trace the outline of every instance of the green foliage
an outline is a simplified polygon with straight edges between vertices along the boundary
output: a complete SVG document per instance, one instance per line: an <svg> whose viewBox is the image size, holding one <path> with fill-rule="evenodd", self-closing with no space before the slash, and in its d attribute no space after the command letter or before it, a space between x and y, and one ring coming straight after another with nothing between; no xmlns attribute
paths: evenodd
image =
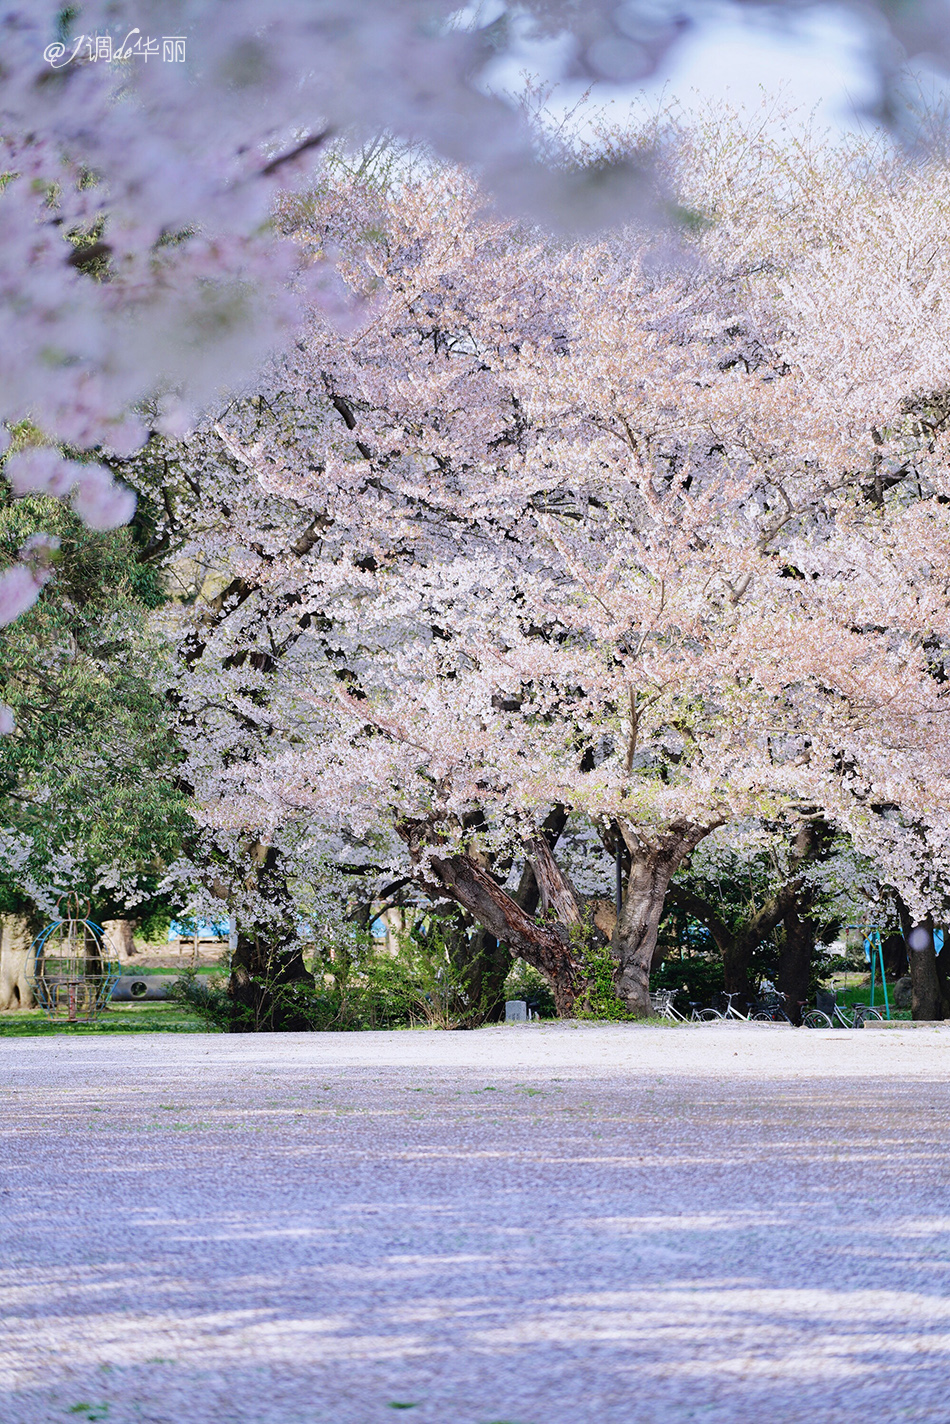
<svg viewBox="0 0 950 1424"><path fill-rule="evenodd" d="M400 944L399 958L404 965L413 986L412 1017L433 1027L448 1029L477 1027L488 1020L492 1008L472 957L470 930L463 917L433 914L416 920Z"/></svg>
<svg viewBox="0 0 950 1424"><path fill-rule="evenodd" d="M223 976L203 984L192 970L184 972L173 988L173 995L213 1028L230 1031L272 1031L285 1023L313 1031L343 1031L406 1028L423 1025L447 1030L466 1026L472 1015L462 978L444 941L436 934L420 940L406 935L394 955L374 943L371 936L352 927L340 927L323 941L313 963L313 984L304 980L287 983L254 975L251 982L260 990L258 1009L230 998Z"/></svg>
<svg viewBox="0 0 950 1424"><path fill-rule="evenodd" d="M139 938L149 943L166 942L169 930L174 916L168 902L163 899L156 899L152 904L147 912L139 917L138 934Z"/></svg>
<svg viewBox="0 0 950 1424"><path fill-rule="evenodd" d="M651 976L651 990L673 990L677 995L677 1007L681 1009L690 1002L705 1005L713 1004L724 989L723 966L721 956L714 952L696 952L683 957L668 957Z"/></svg>
<svg viewBox="0 0 950 1424"><path fill-rule="evenodd" d="M30 883L90 895L102 869L107 866L138 894L149 893L190 827L186 798L176 784L177 751L167 704L156 687L161 680L163 653L146 628L146 614L163 600L159 572L139 560L132 530L93 533L57 501L32 496L0 505L0 563L13 559L28 536L42 530L62 541L54 577L32 609L0 632L0 699L12 708L16 722L13 735L0 739L0 825L30 848L26 864L0 869L0 910L27 910ZM96 911L102 918L123 908L123 896L97 896Z"/></svg>
<svg viewBox="0 0 950 1424"><path fill-rule="evenodd" d="M236 1021L236 1007L225 993L226 981L222 978L213 978L207 982L199 981L195 969L185 969L171 987L170 994L172 999L188 1009L208 1027L220 1031L228 1031Z"/></svg>
<svg viewBox="0 0 950 1424"><path fill-rule="evenodd" d="M614 984L616 964L609 945L602 941L587 917L582 924L572 928L571 942L577 956L585 966L586 986L575 1002L574 1016L580 1019L590 1019L602 1021L632 1021L635 1017L616 995Z"/></svg>
<svg viewBox="0 0 950 1424"><path fill-rule="evenodd" d="M552 1019L557 1017L554 999L549 983L541 973L518 957L514 962L504 985L504 999L521 999L543 1019Z"/></svg>

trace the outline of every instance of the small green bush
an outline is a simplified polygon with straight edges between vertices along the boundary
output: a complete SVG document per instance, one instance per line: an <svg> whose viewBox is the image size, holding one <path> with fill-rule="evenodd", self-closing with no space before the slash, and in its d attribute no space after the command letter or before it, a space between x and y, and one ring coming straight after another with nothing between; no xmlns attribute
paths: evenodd
<svg viewBox="0 0 950 1424"><path fill-rule="evenodd" d="M504 989L505 1000L523 1000L541 1019L552 1019L557 1017L553 994L549 983L541 973L518 957L514 962L505 982Z"/></svg>
<svg viewBox="0 0 950 1424"><path fill-rule="evenodd" d="M635 1018L615 993L614 978L617 966L609 944L599 938L588 919L574 929L571 936L573 946L584 966L588 983L585 989L575 1002L574 1014L576 1018L603 1021L629 1021Z"/></svg>

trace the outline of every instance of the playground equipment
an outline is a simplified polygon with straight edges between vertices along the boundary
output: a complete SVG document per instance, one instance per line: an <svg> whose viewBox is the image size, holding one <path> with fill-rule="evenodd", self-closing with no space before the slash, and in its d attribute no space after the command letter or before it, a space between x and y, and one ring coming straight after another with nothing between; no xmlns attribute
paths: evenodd
<svg viewBox="0 0 950 1424"><path fill-rule="evenodd" d="M107 1004L119 974L119 966L103 929L88 918L89 905L85 905L85 916L77 895L63 896L57 904L58 918L51 922L33 941L28 955L26 975L37 1001L50 1019L73 1023L92 1022ZM64 899L66 903L64 915L59 912Z"/></svg>
<svg viewBox="0 0 950 1424"><path fill-rule="evenodd" d="M863 942L863 953L871 971L870 1008L874 1009L876 981L879 972L884 1005L885 1016L889 1021L891 1017L884 966L880 927L865 925L850 925L847 930L849 941L852 935L859 937Z"/></svg>

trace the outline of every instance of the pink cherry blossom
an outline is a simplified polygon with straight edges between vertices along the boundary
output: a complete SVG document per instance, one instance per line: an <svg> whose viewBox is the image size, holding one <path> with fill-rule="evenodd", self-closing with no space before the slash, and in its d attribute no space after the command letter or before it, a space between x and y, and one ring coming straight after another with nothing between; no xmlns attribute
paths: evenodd
<svg viewBox="0 0 950 1424"><path fill-rule="evenodd" d="M81 465L75 462L75 485L69 500L72 508L88 527L98 530L114 529L128 522L135 510L136 498L134 492L114 480L109 470L104 466L92 464Z"/></svg>
<svg viewBox="0 0 950 1424"><path fill-rule="evenodd" d="M19 563L0 572L0 627L10 623L33 605L41 592L44 580L37 577L33 569L24 563Z"/></svg>
<svg viewBox="0 0 950 1424"><path fill-rule="evenodd" d="M59 450L48 445L30 448L8 456L2 469L15 494L48 494L58 498L64 498L75 484L77 463L63 457Z"/></svg>

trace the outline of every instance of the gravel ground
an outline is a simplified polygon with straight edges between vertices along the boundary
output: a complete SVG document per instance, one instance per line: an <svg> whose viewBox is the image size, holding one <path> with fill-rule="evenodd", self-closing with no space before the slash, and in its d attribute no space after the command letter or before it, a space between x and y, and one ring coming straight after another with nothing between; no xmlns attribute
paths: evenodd
<svg viewBox="0 0 950 1424"><path fill-rule="evenodd" d="M400 1408L419 1424L643 1424L696 1419L720 1424L950 1420L950 1205L948 1167L950 1028L817 1033L761 1026L662 1028L539 1024L460 1033L244 1036L152 1035L0 1041L2 1188L0 1419L6 1424L91 1419L140 1424L384 1424Z"/></svg>

